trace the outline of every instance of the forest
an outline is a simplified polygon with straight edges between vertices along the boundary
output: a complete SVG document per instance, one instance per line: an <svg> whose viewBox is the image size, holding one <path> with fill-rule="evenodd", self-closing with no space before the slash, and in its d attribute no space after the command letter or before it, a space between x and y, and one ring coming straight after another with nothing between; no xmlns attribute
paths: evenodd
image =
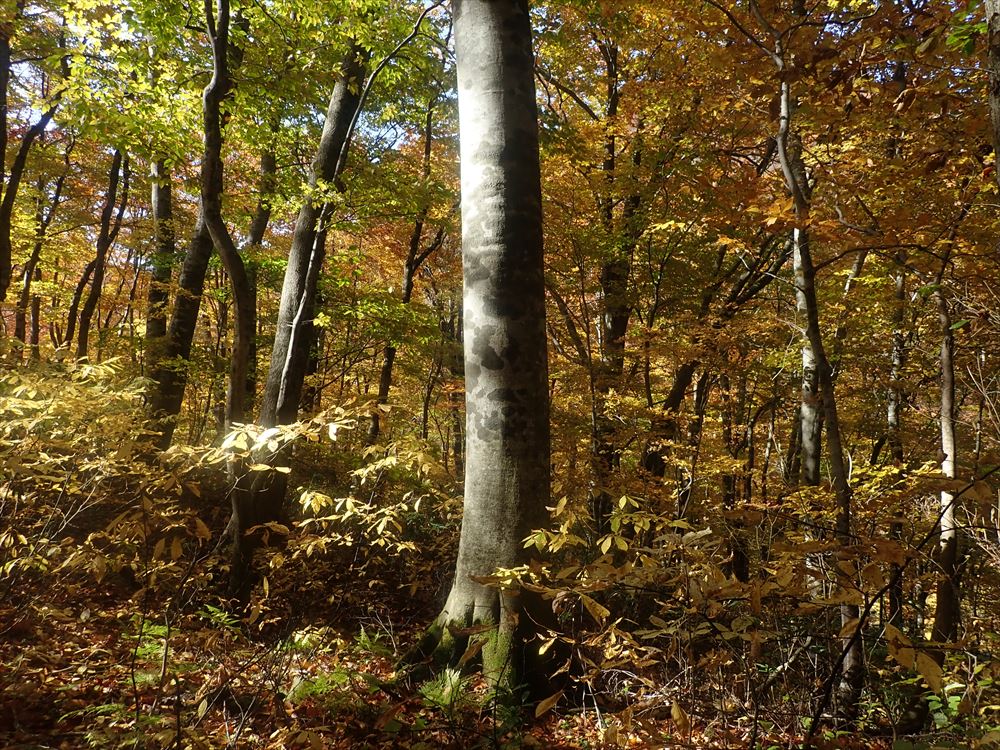
<svg viewBox="0 0 1000 750"><path fill-rule="evenodd" d="M883 748L893 750L1000 747L1000 47L999 0L0 0L0 746L12 748Z"/></svg>

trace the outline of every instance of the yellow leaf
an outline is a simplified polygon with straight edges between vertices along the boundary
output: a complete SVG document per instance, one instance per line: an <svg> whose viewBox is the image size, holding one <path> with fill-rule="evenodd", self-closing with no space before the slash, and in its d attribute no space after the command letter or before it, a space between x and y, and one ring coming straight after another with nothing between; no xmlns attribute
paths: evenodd
<svg viewBox="0 0 1000 750"><path fill-rule="evenodd" d="M211 539L211 532L205 523L201 519L196 517L194 520L195 526L195 534L200 539L207 540Z"/></svg>
<svg viewBox="0 0 1000 750"><path fill-rule="evenodd" d="M564 691L560 690L560 691L539 702L535 710L535 718L542 716L554 707L562 697Z"/></svg>
<svg viewBox="0 0 1000 750"><path fill-rule="evenodd" d="M691 726L689 717L677 701L674 701L671 706L671 717L677 727L678 731L683 734L688 734Z"/></svg>
<svg viewBox="0 0 1000 750"><path fill-rule="evenodd" d="M928 686L934 692L940 694L943 687L943 672L941 667L932 657L922 651L916 655L915 661L917 670Z"/></svg>
<svg viewBox="0 0 1000 750"><path fill-rule="evenodd" d="M581 599L585 607L590 614L601 626L611 611L587 595L581 595Z"/></svg>
<svg viewBox="0 0 1000 750"><path fill-rule="evenodd" d="M853 618L843 624L839 632L839 638L848 638L853 636L855 631L858 627L860 622L860 618Z"/></svg>
<svg viewBox="0 0 1000 750"><path fill-rule="evenodd" d="M897 628L890 624L885 625L885 636L887 643L890 656L898 663L906 669L915 669L915 652L912 646L910 639L906 636Z"/></svg>

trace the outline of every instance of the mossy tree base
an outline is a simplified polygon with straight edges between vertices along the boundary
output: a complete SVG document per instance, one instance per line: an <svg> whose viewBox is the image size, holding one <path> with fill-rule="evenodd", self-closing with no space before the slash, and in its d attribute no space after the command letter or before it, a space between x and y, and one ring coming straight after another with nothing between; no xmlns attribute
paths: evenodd
<svg viewBox="0 0 1000 750"><path fill-rule="evenodd" d="M501 591L476 584L472 587L454 587L442 612L429 627L420 641L404 658L403 662L415 669L417 675L423 676L436 669L452 668L464 671L479 669L497 692L515 695L525 691L529 700L537 700L547 697L556 689L550 676L554 670L554 654L550 651L543 655L539 653L540 640L545 604L536 594L520 591ZM478 589L472 597L467 596L473 588Z"/></svg>

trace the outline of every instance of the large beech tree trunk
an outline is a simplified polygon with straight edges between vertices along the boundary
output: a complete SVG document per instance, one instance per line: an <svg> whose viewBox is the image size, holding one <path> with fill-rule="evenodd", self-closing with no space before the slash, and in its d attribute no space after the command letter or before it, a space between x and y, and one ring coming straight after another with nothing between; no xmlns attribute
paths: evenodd
<svg viewBox="0 0 1000 750"><path fill-rule="evenodd" d="M501 568L511 568L526 562L523 539L535 528L545 525L550 482L548 405L540 179L531 28L526 0L453 0L459 88L464 286L464 338L467 418L464 513L454 582L442 611L431 630L429 640L455 660L464 652L453 626L488 625L492 630L481 655L487 677L505 684L546 680L544 670L530 668L539 651L525 643L539 613L526 614L531 598L526 592L518 596L473 580Z"/></svg>
<svg viewBox="0 0 1000 750"><path fill-rule="evenodd" d="M77 359L88 357L89 338L91 323L102 292L108 253L117 237L127 203L130 175L128 155L124 155L118 150L114 151L108 179L108 187L101 216L89 292L80 311L76 355ZM115 214L119 184L121 184L121 201Z"/></svg>

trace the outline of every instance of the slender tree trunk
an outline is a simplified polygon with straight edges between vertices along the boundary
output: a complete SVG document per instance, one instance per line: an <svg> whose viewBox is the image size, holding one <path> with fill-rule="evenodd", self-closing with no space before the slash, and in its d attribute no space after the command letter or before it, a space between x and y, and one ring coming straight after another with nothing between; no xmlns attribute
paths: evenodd
<svg viewBox="0 0 1000 750"><path fill-rule="evenodd" d="M260 423L266 427L294 422L298 412L312 332L317 278L325 256L326 246L326 229L322 222L323 206L308 197L298 213L281 295L276 332L260 410ZM321 183L329 185L337 181L341 154L345 149L350 127L360 102L360 87L368 54L355 44L345 57L343 68L330 100L317 154L313 162L309 183L311 189Z"/></svg>
<svg viewBox="0 0 1000 750"><path fill-rule="evenodd" d="M14 13L10 19L0 19L0 302L4 301L11 282L12 270L12 222L15 199L26 167L29 152L34 141L42 136L52 119L58 100L58 96L24 134L9 169L5 169L9 136L9 108L8 99L12 68L12 54L11 41L14 31L14 24L20 17L25 5L24 0L17 0L13 5Z"/></svg>
<svg viewBox="0 0 1000 750"><path fill-rule="evenodd" d="M150 413L157 436L156 445L161 451L169 447L181 409L188 373L187 369L202 299L206 274L213 247L211 236L200 212L178 278L178 288L163 351L163 356L154 366L151 373L155 386L150 398Z"/></svg>
<svg viewBox="0 0 1000 750"><path fill-rule="evenodd" d="M821 397L820 399L816 355L808 336L804 334L801 345L802 376L801 381L801 397L799 409L799 462L800 472L799 481L806 486L818 486L820 482L821 442L823 423ZM808 232L804 229L794 229L793 267L795 276L796 298L796 307L802 320L807 318L807 301L804 296L805 280L805 269L802 261L803 249L809 242Z"/></svg>
<svg viewBox="0 0 1000 750"><path fill-rule="evenodd" d="M80 311L76 356L80 359L88 357L90 326L102 292L108 253L117 238L128 199L130 175L128 155L124 156L119 150L115 150L108 178L108 188L100 219L100 225L96 248L96 252L89 292ZM121 200L116 215L115 213L119 183L121 184Z"/></svg>
<svg viewBox="0 0 1000 750"><path fill-rule="evenodd" d="M157 435L157 447L162 450L169 447L181 408L188 375L187 370L202 300L207 269L214 245L201 211L198 216L178 278L178 289L159 360L151 368L151 377L155 384L150 397L150 409ZM265 204L263 210L260 205L252 223L248 245L260 244L266 224L263 217L270 217L270 208ZM264 184L263 170L265 166L262 156L262 188Z"/></svg>
<svg viewBox="0 0 1000 750"><path fill-rule="evenodd" d="M671 388L662 406L662 415L654 419L653 431L654 438L646 448L643 455L643 468L654 476L661 478L665 475L667 464L666 458L668 454L667 444L677 439L678 435L677 421L680 408L699 364L695 359L679 366L675 372Z"/></svg>
<svg viewBox="0 0 1000 750"><path fill-rule="evenodd" d="M839 542L846 547L852 543L852 495L841 438L832 367L823 344L815 286L815 267L813 263L807 227L811 208L811 188L801 157L801 145L791 128L795 105L789 77L783 77L780 86L780 106L779 129L776 139L779 160L787 188L792 196L797 225L795 231L793 254L797 300L804 311L810 360L814 363L826 428L830 475L837 503L836 531ZM846 716L855 716L862 693L865 675L862 639L851 632L842 637L844 656L841 665L841 677L837 692L838 708ZM813 457L805 451L810 423L806 420L807 407L811 411L812 404L807 404L805 389L802 406L803 480L808 477L807 457ZM841 606L841 627L858 620L860 609L856 603L846 603ZM784 42L779 36L775 41L775 59L780 72L784 72ZM846 572L842 572L845 588L853 588L854 582ZM805 344L803 350L803 369L807 366ZM816 467L818 483L818 455Z"/></svg>
<svg viewBox="0 0 1000 750"><path fill-rule="evenodd" d="M443 230L439 231L436 237L426 249L421 247L429 206L423 205L419 211L411 233L403 271L400 302L407 306L411 301L415 274L424 261L443 243ZM393 366L397 349L394 343L389 342L383 349L383 358L376 401L377 407L372 411L366 441L369 446L377 441L380 431L380 411L378 406L387 403L392 381ZM428 105L425 121L422 172L424 183L430 178L433 137L433 118L435 98Z"/></svg>
<svg viewBox="0 0 1000 750"><path fill-rule="evenodd" d="M44 188L44 180L39 179L37 187L39 192L36 206L35 223L35 238L30 256L26 262L22 274L22 286L15 312L14 337L21 345L16 354L16 358L20 360L27 343L27 317L32 300L31 287L33 282L39 274L38 266L44 243L46 231L58 205L65 175L61 175L56 184L53 202L47 214L43 209L42 195Z"/></svg>
<svg viewBox="0 0 1000 750"><path fill-rule="evenodd" d="M284 279L270 364L261 401L259 422L264 428L294 422L298 414L313 336L313 319L319 275L325 257L328 214L326 204L318 205L310 195L299 210ZM283 471L255 472L258 476L240 482L232 494L233 514L230 524L232 538L231 587L237 598L247 599L252 581L252 556L260 541L245 534L251 527L282 518L287 478ZM360 103L360 87L368 54L358 45L353 45L345 58L343 71L334 88L309 181L311 188L335 183L343 165L342 154L346 152L350 130ZM288 451L283 449L276 454L257 457L258 463L266 463L277 469L286 467L289 460Z"/></svg>
<svg viewBox="0 0 1000 750"><path fill-rule="evenodd" d="M277 176L277 162L274 148L269 146L261 153L260 166L260 179L257 206L250 225L246 243L242 249L250 290L251 299L255 310L258 304L257 261L255 256L260 250L271 215L271 203L276 188ZM258 379L257 354L257 337L256 330L249 340L248 367L246 382L246 403L251 411L256 396L256 390ZM273 124L273 130L277 130L277 124Z"/></svg>
<svg viewBox="0 0 1000 750"><path fill-rule="evenodd" d="M960 614L958 571L958 540L956 514L957 497L952 492L945 490L940 493L940 528L938 565L940 569L938 581L932 640L941 643L954 642L957 637ZM957 445L955 427L956 423L954 350L955 346L950 307L939 284L933 295L937 308L942 340L940 351L940 398L941 474L948 479L956 479ZM943 653L937 660L943 663Z"/></svg>
<svg viewBox="0 0 1000 750"><path fill-rule="evenodd" d="M994 150L995 167L1000 167L1000 0L986 0L985 5L987 27L986 67L988 72L988 102L991 120L991 131ZM994 168L995 178L1000 186L1000 168Z"/></svg>
<svg viewBox="0 0 1000 750"><path fill-rule="evenodd" d="M84 269L78 282L71 299L70 305L68 310L66 331L64 336L60 337L59 342L60 346L67 347L71 344L75 336L79 307L83 298L83 294L91 280L96 264L94 260L90 260Z"/></svg>
<svg viewBox="0 0 1000 750"><path fill-rule="evenodd" d="M458 67L462 176L464 327L467 421L464 511L455 578L446 603L430 633L441 649L457 660L465 649L449 626L489 625L491 629L482 653L484 671L491 680L512 686L527 683L537 692L548 679L536 647L529 646L526 639L551 607L546 603L536 608L529 592L504 592L473 579L527 562L523 539L534 529L545 525L549 491L549 424L540 183L531 27L526 0L453 0Z"/></svg>
<svg viewBox="0 0 1000 750"><path fill-rule="evenodd" d="M40 360L40 329L41 297L37 294L33 294L31 299L30 316L30 336L29 343L31 360L36 361ZM41 269L36 266L34 273L34 281L40 281L42 277Z"/></svg>
<svg viewBox="0 0 1000 750"><path fill-rule="evenodd" d="M902 381L906 356L903 326L904 322L906 301L905 256L902 252L897 257L897 264L894 276L894 299L892 345L887 404L887 439L892 460L896 466L901 478L904 465L904 450L902 440L902 413L905 402ZM893 585L889 591L889 622L903 632L903 585L902 572L899 564L893 564ZM895 540L902 539L902 522L894 518L890 523L890 537ZM902 509L898 509L897 515L902 514Z"/></svg>
<svg viewBox="0 0 1000 750"><path fill-rule="evenodd" d="M217 0L214 13L208 1L205 6L206 24L213 51L213 76L203 93L203 122L205 142L201 173L201 208L205 223L229 277L233 293L234 315L234 330L231 365L226 407L226 424L247 421L246 406L247 380L251 342L255 334L256 309L245 265L223 219L222 204L224 190L222 153L223 139L223 122L222 105L231 95L233 84L230 68L230 49L229 32L231 18L229 0Z"/></svg>
<svg viewBox="0 0 1000 750"><path fill-rule="evenodd" d="M599 361L591 364L592 391L593 395L591 438L594 473L594 487L591 493L591 511L597 533L604 534L609 530L612 499L608 483L620 463L621 450L618 437L618 422L608 410L607 400L613 389L620 384L624 366L626 336L632 313L628 287L631 270L631 256L638 237L636 217L640 203L639 195L634 193L625 197L620 229L615 226L614 208L618 182L617 139L615 134L620 100L619 50L613 42L602 41L597 45L605 63L606 106L605 111L605 125L608 130L604 144L605 153L602 166L606 194L599 197L598 208L603 229L612 239L612 256L602 264L599 280L600 286L598 325ZM633 146L633 165L639 166L642 151L637 141Z"/></svg>
<svg viewBox="0 0 1000 750"><path fill-rule="evenodd" d="M151 372L155 371L164 354L167 338L167 317L171 276L176 257L176 246L173 220L172 199L172 180L170 171L163 160L155 160L151 166L151 202L154 249L151 261L151 275L148 288L145 343L146 347L146 371Z"/></svg>

